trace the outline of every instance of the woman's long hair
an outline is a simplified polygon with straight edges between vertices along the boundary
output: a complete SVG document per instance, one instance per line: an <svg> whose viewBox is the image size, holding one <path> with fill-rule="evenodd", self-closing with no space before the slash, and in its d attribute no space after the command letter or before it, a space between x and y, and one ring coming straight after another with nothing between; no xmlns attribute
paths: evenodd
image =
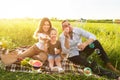
<svg viewBox="0 0 120 80"><path fill-rule="evenodd" d="M50 34L50 31L52 27L51 21L49 19L45 17L45 18L42 19L39 25L38 30L37 32L44 33L43 29L41 28L43 27L45 22L48 21L50 26L50 28L48 32L46 33L49 34Z"/></svg>

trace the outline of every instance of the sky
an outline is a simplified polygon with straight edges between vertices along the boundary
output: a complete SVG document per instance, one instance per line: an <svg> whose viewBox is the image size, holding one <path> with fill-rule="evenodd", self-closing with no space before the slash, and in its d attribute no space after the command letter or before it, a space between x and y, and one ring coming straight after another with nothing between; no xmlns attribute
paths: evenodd
<svg viewBox="0 0 120 80"><path fill-rule="evenodd" d="M120 9L119 11L120 5L120 0L0 0L0 18L23 18L27 17L34 18L39 18L46 17L50 18L67 19L78 19L82 18L87 19L120 19Z"/></svg>

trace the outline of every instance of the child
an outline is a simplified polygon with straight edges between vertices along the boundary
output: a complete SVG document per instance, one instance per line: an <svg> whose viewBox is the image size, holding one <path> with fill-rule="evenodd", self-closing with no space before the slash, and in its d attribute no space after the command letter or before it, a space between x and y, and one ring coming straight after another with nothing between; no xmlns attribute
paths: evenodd
<svg viewBox="0 0 120 80"><path fill-rule="evenodd" d="M59 72L60 70L63 70L61 65L61 56L60 56L60 53L61 53L61 45L60 42L57 40L57 30L56 29L52 29L50 33L50 41L48 42L48 62L49 62L49 67L50 67L51 71L53 70L53 68L56 68L54 66L56 64L57 67ZM56 63L54 64L54 63Z"/></svg>

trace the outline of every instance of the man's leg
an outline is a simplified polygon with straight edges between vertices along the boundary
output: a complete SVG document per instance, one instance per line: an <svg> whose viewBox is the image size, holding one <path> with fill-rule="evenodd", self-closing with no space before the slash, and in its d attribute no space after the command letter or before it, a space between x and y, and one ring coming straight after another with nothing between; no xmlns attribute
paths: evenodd
<svg viewBox="0 0 120 80"><path fill-rule="evenodd" d="M105 51L102 46L98 40L97 40L94 42L92 43L95 44L95 48L99 49L100 50L98 54L100 57L105 63L108 68L118 73L120 73L119 70L118 70L115 68L114 67L109 60L109 59Z"/></svg>
<svg viewBox="0 0 120 80"><path fill-rule="evenodd" d="M120 73L118 69L117 71L112 64L111 64L107 55L105 51L102 46L98 40L95 40L94 42L87 46L84 50L85 51L83 51L79 53L85 53L88 58L92 53L93 53L95 49L98 49L99 50L98 54L102 60L103 62L104 60L104 62L108 68L118 73Z"/></svg>
<svg viewBox="0 0 120 80"><path fill-rule="evenodd" d="M68 59L75 64L80 65L82 65L86 67L90 67L92 69L93 73L94 73L100 76L107 76L108 78L117 79L119 76L116 74L104 69L97 65L97 63L95 61L90 63L88 62L85 56L81 55L77 56L76 56L69 58Z"/></svg>
<svg viewBox="0 0 120 80"><path fill-rule="evenodd" d="M94 73L100 76L104 76L110 79L118 79L118 78L120 75L117 75L117 74L113 72L103 68L96 63L94 60L91 64L91 68L93 72Z"/></svg>

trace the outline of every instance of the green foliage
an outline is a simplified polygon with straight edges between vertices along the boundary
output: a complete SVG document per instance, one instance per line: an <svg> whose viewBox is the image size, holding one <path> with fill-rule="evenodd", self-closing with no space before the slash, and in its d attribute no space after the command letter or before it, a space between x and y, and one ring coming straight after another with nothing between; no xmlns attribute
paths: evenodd
<svg viewBox="0 0 120 80"><path fill-rule="evenodd" d="M37 19L36 21L34 20L23 20L25 19L21 20L22 19L18 20L20 19L15 19L11 20L0 20L0 40L3 39L7 40L9 43L8 48L14 48L18 46L29 45L33 45L31 44L35 43L35 41L32 37L33 34L36 28L37 28L38 23Z"/></svg>
<svg viewBox="0 0 120 80"><path fill-rule="evenodd" d="M113 23L113 20L112 19L108 19L102 20L104 19L100 20L89 20L91 19L87 20L87 22L94 23Z"/></svg>

